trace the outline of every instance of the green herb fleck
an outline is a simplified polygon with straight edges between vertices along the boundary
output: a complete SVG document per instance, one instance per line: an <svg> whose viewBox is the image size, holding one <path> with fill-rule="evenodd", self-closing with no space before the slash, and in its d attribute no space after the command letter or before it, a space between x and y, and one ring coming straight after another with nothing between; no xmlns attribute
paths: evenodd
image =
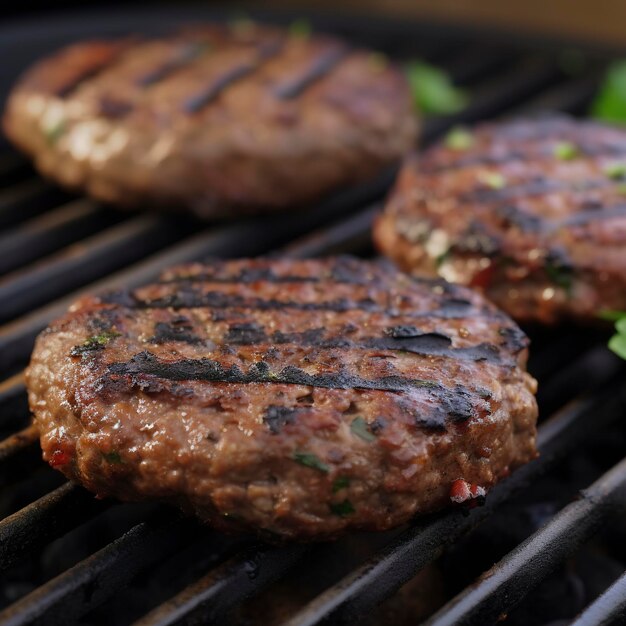
<svg viewBox="0 0 626 626"><path fill-rule="evenodd" d="M570 297L573 285L573 276L571 268L562 266L554 263L547 259L545 266L545 270L552 283L565 290Z"/></svg>
<svg viewBox="0 0 626 626"><path fill-rule="evenodd" d="M437 269L438 269L451 258L451 251L450 247L449 249L435 257L435 265Z"/></svg>
<svg viewBox="0 0 626 626"><path fill-rule="evenodd" d="M296 451L293 456L293 460L307 467L312 468L324 473L329 473L329 466L320 460L315 454L307 452L300 451Z"/></svg>
<svg viewBox="0 0 626 626"><path fill-rule="evenodd" d="M114 338L121 336L121 334L115 331L106 331L98 335L90 337L82 344L74 347L70 352L71 356L78 356L85 353L102 349Z"/></svg>
<svg viewBox="0 0 626 626"><path fill-rule="evenodd" d="M578 157L580 153L578 147L574 144L570 142L565 141L556 143L553 150L554 156L558 159L562 161L569 161L574 159Z"/></svg>
<svg viewBox="0 0 626 626"><path fill-rule="evenodd" d="M65 120L62 119L51 125L44 128L43 130L47 143L52 146L56 144L61 137L65 133L67 126Z"/></svg>
<svg viewBox="0 0 626 626"><path fill-rule="evenodd" d="M609 349L622 358L626 360L626 334L622 334L618 333L613 336L609 341L608 345Z"/></svg>
<svg viewBox="0 0 626 626"><path fill-rule="evenodd" d="M415 107L422 113L436 115L447 115L457 113L466 107L468 103L468 97L466 93L454 85L450 77L445 71L424 62L416 60L406 65L405 72L411 91Z"/></svg>
<svg viewBox="0 0 626 626"><path fill-rule="evenodd" d="M352 504L349 500L345 499L343 502L337 503L330 503L329 507L332 513L338 516L342 517L346 517L356 512Z"/></svg>
<svg viewBox="0 0 626 626"><path fill-rule="evenodd" d="M598 314L600 318L607 320L614 321L616 333L611 337L608 343L609 349L622 358L626 360L626 311L604 310Z"/></svg>
<svg viewBox="0 0 626 626"><path fill-rule="evenodd" d="M102 453L103 458L108 462L112 464L119 464L123 463L123 461L119 453L115 451L111 451L113 452L106 453Z"/></svg>
<svg viewBox="0 0 626 626"><path fill-rule="evenodd" d="M606 176L614 180L623 180L626 176L626 163L615 163L607 166L604 170Z"/></svg>
<svg viewBox="0 0 626 626"><path fill-rule="evenodd" d="M312 32L312 27L309 21L305 19L297 19L290 24L288 29L290 36L303 39L308 39Z"/></svg>
<svg viewBox="0 0 626 626"><path fill-rule="evenodd" d="M595 119L607 122L619 124L626 124L626 60L622 60L610 65L608 69L598 93L591 106L591 114Z"/></svg>
<svg viewBox="0 0 626 626"><path fill-rule="evenodd" d="M332 493L336 493L344 489L349 487L350 483L350 479L344 476L340 476L333 481L332 488Z"/></svg>
<svg viewBox="0 0 626 626"><path fill-rule="evenodd" d="M491 188L496 190L501 189L505 187L507 182L505 178L501 173L497 172L482 172L479 177L480 181L487 186Z"/></svg>
<svg viewBox="0 0 626 626"><path fill-rule="evenodd" d="M445 139L445 146L453 150L460 151L465 151L472 147L474 140L473 134L468 130L462 127L455 127L448 132Z"/></svg>
<svg viewBox="0 0 626 626"><path fill-rule="evenodd" d="M389 64L389 60L387 56L383 53L379 52L374 52L369 55L368 62L372 70L377 71L382 71L387 68Z"/></svg>
<svg viewBox="0 0 626 626"><path fill-rule="evenodd" d="M350 428L353 434L354 434L365 441L370 442L376 439L375 435L371 432L367 423L362 417L358 416L351 423Z"/></svg>

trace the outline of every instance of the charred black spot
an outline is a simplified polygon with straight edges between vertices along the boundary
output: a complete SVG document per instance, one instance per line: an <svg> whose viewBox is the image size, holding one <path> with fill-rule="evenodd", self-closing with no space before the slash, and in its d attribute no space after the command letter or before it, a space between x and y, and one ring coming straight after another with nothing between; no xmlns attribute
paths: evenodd
<svg viewBox="0 0 626 626"><path fill-rule="evenodd" d="M267 336L263 327L260 325L253 322L253 323L234 324L230 326L225 337L225 342L233 343L239 345L251 345L267 341Z"/></svg>
<svg viewBox="0 0 626 626"><path fill-rule="evenodd" d="M423 331L414 326L408 325L398 325L385 329L385 333L391 337L396 338L409 338L418 337L424 335Z"/></svg>
<svg viewBox="0 0 626 626"><path fill-rule="evenodd" d="M517 326L508 326L502 327L498 330L499 335L504 338L505 347L512 352L516 353L528 346L528 339L525 333Z"/></svg>
<svg viewBox="0 0 626 626"><path fill-rule="evenodd" d="M117 99L111 96L104 96L100 99L99 106L100 114L104 117L111 119L121 119L133 110L133 104L126 101Z"/></svg>
<svg viewBox="0 0 626 626"><path fill-rule="evenodd" d="M475 221L472 221L466 231L454 245L455 249L462 252L476 253L487 256L492 256L496 254L500 251L501 245L499 238L488 232L484 225Z"/></svg>
<svg viewBox="0 0 626 626"><path fill-rule="evenodd" d="M156 322L154 330L154 334L149 340L151 343L160 344L172 341L193 344L198 344L201 340L193 331L193 327L189 321L185 318L179 319L175 319L169 322Z"/></svg>
<svg viewBox="0 0 626 626"><path fill-rule="evenodd" d="M387 425L387 420L382 416L378 416L370 423L369 427L374 435L378 435Z"/></svg>
<svg viewBox="0 0 626 626"><path fill-rule="evenodd" d="M263 417L263 421L268 427L272 434L279 434L286 425L294 423L302 409L272 405L270 405L267 409Z"/></svg>
<svg viewBox="0 0 626 626"><path fill-rule="evenodd" d="M497 207L496 211L508 226L518 227L521 231L529 233L539 233L544 227L544 221L541 217L531 214L516 206L512 205L504 205L506 206Z"/></svg>

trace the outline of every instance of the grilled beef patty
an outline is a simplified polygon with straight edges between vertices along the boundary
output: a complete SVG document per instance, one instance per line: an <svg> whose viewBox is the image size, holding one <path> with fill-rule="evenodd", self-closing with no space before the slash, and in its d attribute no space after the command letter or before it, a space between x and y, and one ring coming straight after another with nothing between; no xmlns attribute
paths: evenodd
<svg viewBox="0 0 626 626"><path fill-rule="evenodd" d="M406 269L422 275L439 275L450 281L481 288L490 299L517 319L551 322L567 317L583 320L596 317L600 309L626 309L626 132L596 123L576 121L565 116L536 120L525 120L479 126L472 134L455 133L420 157L411 157L402 171L393 194L375 227L375 240L382 251Z"/></svg>
<svg viewBox="0 0 626 626"><path fill-rule="evenodd" d="M203 217L284 208L314 200L334 189L370 178L387 165L396 162L412 146L417 129L409 90L404 76L376 55L327 36L295 35L281 29L243 22L230 26L207 26L162 39L131 38L113 41L90 41L68 47L30 68L11 94L4 118L4 131L15 144L32 156L39 171L65 186L86 191L97 199L128 206L147 204L188 209Z"/></svg>
<svg viewBox="0 0 626 626"><path fill-rule="evenodd" d="M160 282L139 289L83 298L39 336L27 376L31 407L40 430L44 459L100 496L113 496L126 500L149 499L173 502L219 528L253 529L295 538L329 537L348 529L386 529L409 520L414 515L479 495L511 470L535 457L535 382L525 371L528 339L510 319L474 292L436 280L420 280L398 272L388 264L341 258L332 260L244 260L187 266L165 273Z"/></svg>

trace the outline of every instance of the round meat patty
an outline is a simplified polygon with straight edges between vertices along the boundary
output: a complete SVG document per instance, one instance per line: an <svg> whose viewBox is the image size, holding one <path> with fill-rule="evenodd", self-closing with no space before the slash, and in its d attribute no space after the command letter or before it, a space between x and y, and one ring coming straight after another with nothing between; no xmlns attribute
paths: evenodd
<svg viewBox="0 0 626 626"><path fill-rule="evenodd" d="M33 157L38 170L65 186L86 191L97 199L125 206L149 205L188 210L205 217L284 208L311 202L335 189L371 178L399 159L413 145L417 126L406 78L377 54L354 48L330 36L309 36L246 21L227 26L206 26L161 39L128 38L123 40L82 42L66 48L30 69L11 93L4 118L5 133L16 145Z"/></svg>
<svg viewBox="0 0 626 626"><path fill-rule="evenodd" d="M439 275L448 280L482 289L491 300L518 320L554 322L566 317L583 320L596 318L602 309L626 309L626 131L590 122L580 122L563 116L479 126L474 132L453 131L444 142L407 161L384 212L375 225L375 240L380 249L405 269L421 275Z"/></svg>
<svg viewBox="0 0 626 626"><path fill-rule="evenodd" d="M386 265L343 258L327 260L244 260L182 267L166 273L160 282L139 289L83 298L39 336L27 375L30 398L46 461L100 496L113 496L125 500L151 499L175 503L217 527L248 529L303 539L333 536L347 529L388 529L424 512L480 495L513 468L535 458L535 382L525 371L528 339L510 319L474 292L439 281L414 279Z"/></svg>

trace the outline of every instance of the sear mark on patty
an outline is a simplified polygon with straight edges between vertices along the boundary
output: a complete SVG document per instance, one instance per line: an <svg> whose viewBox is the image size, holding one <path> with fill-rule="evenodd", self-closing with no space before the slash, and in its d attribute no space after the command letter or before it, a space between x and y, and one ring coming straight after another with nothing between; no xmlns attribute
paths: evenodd
<svg viewBox="0 0 626 626"><path fill-rule="evenodd" d="M188 318L181 316L168 322L156 322L154 329L154 335L149 339L149 343L160 344L168 342L182 342L192 344L199 344L201 340L193 331L193 327Z"/></svg>
<svg viewBox="0 0 626 626"><path fill-rule="evenodd" d="M263 417L263 421L268 427L271 433L275 435L279 434L286 425L294 423L300 413L306 409L299 407L294 408L277 405L269 405Z"/></svg>

